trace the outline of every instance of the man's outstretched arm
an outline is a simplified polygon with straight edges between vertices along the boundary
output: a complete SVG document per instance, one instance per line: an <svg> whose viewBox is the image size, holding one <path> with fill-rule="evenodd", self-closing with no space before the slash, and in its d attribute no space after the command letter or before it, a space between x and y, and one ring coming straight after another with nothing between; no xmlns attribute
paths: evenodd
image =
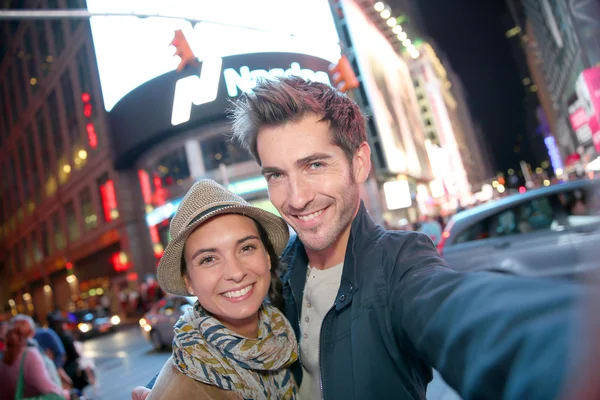
<svg viewBox="0 0 600 400"><path fill-rule="evenodd" d="M584 286L564 281L518 277L483 272L462 274L449 269L428 238L420 234L414 234L407 241L399 254L390 289L390 308L392 324L400 345L407 343L407 350L414 353L440 372L446 382L465 398L497 399L556 399L564 389L575 359L581 355L576 348L582 303L586 290Z"/></svg>

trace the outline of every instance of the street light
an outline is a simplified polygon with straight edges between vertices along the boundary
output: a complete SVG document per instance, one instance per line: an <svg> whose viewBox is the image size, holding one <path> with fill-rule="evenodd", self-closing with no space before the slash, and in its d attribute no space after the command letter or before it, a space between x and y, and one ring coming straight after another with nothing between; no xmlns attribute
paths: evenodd
<svg viewBox="0 0 600 400"><path fill-rule="evenodd" d="M374 9L378 12L379 12L383 11L385 7L384 3L380 2L378 2L374 5Z"/></svg>
<svg viewBox="0 0 600 400"><path fill-rule="evenodd" d="M387 20L391 15L391 11L388 9L384 9L380 14L380 15L382 18Z"/></svg>
<svg viewBox="0 0 600 400"><path fill-rule="evenodd" d="M387 20L387 25L391 27L395 27L397 24L397 22L395 18L391 17Z"/></svg>
<svg viewBox="0 0 600 400"><path fill-rule="evenodd" d="M396 34L400 34L402 31L402 27L399 25L395 25L392 30L393 33Z"/></svg>

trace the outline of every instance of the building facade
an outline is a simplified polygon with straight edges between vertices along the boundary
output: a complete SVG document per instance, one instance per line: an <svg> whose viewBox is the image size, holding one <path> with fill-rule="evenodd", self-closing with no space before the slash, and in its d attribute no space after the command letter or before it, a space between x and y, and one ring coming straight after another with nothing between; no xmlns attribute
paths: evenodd
<svg viewBox="0 0 600 400"><path fill-rule="evenodd" d="M0 188L0 244L3 256L3 273L5 285L0 292L0 301L4 308L8 305L10 313L27 312L43 321L48 313L57 307L65 311L94 306L101 295L106 294L113 298L131 282L137 282L138 276L131 273L132 232L127 221L127 207L133 203L124 187L128 185L113 169L108 125L104 113L89 23L82 19L54 20L15 21L1 25L2 58L0 64L0 166L3 184ZM83 1L31 1L24 5L29 8L81 8L86 6Z"/></svg>
<svg viewBox="0 0 600 400"><path fill-rule="evenodd" d="M582 71L589 67L586 55L582 48L570 10L572 1L566 0L523 0L524 13L531 24L531 29L536 45L535 50L537 54L552 101L553 107L557 115L554 134L559 148L564 158L576 153L580 146L589 147L591 143L591 137L578 137L569 123L569 107L576 95L575 90L576 82Z"/></svg>

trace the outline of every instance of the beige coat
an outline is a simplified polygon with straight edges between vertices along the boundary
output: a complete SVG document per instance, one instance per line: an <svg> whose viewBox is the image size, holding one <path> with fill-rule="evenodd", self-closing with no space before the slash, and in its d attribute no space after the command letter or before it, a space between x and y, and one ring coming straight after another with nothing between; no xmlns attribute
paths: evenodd
<svg viewBox="0 0 600 400"><path fill-rule="evenodd" d="M166 400L193 399L240 400L244 398L239 394L234 392L221 389L215 386L202 383L188 377L175 368L172 362L172 358L170 358L163 367L158 377L152 390L146 400L153 400L157 399Z"/></svg>

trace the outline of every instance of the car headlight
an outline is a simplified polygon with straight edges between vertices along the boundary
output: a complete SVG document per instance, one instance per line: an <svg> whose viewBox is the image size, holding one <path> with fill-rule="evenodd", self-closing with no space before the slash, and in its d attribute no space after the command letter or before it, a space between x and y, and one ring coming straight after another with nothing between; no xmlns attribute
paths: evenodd
<svg viewBox="0 0 600 400"><path fill-rule="evenodd" d="M78 328L82 333L86 333L90 331L92 327L91 324L87 323L80 323L78 324Z"/></svg>
<svg viewBox="0 0 600 400"><path fill-rule="evenodd" d="M144 327L148 324L145 318L141 318L139 321L139 326L143 328Z"/></svg>
<svg viewBox="0 0 600 400"><path fill-rule="evenodd" d="M112 325L116 325L120 324L121 321L119 316L117 315L115 315L111 317L111 321L110 319Z"/></svg>

